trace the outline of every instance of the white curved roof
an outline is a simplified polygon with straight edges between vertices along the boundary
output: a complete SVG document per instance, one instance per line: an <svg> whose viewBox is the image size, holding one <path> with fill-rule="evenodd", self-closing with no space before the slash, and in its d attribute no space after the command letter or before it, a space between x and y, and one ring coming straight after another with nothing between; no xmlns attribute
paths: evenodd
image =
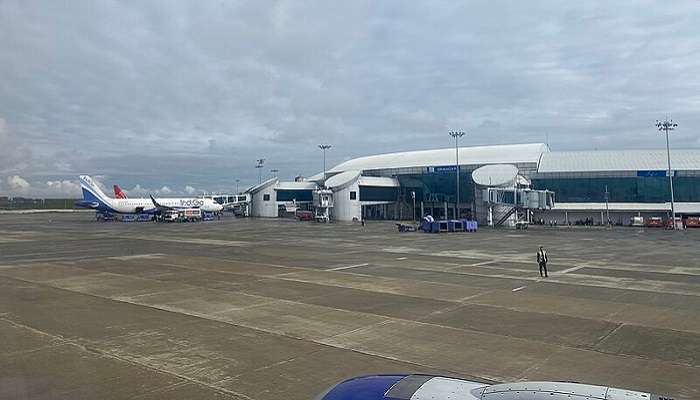
<svg viewBox="0 0 700 400"><path fill-rule="evenodd" d="M513 185L515 179L518 175L518 168L511 164L491 164L480 167L472 172L472 178L476 184L484 186L494 186Z"/></svg>
<svg viewBox="0 0 700 400"><path fill-rule="evenodd" d="M666 150L615 150L613 151L581 151L547 152L543 154L538 169L538 173L571 172L594 172L656 170L667 170L667 155ZM671 150L671 162L673 170L700 170L700 150Z"/></svg>
<svg viewBox="0 0 700 400"><path fill-rule="evenodd" d="M455 157L455 148L445 148L441 149L403 152L361 157L346 161L330 169L329 172L341 172L349 170L367 170L399 168L454 165ZM531 144L495 145L489 146L459 147L459 165L473 165L515 163L537 163L543 153L549 151L547 146L541 142Z"/></svg>
<svg viewBox="0 0 700 400"><path fill-rule="evenodd" d="M328 188L335 189L340 188L351 183L359 177L361 172L356 170L349 170L338 174L331 177L326 180L325 184Z"/></svg>
<svg viewBox="0 0 700 400"><path fill-rule="evenodd" d="M277 177L273 177L259 184L253 186L249 188L244 192L247 193L255 193L267 187L277 183L278 182L278 178Z"/></svg>

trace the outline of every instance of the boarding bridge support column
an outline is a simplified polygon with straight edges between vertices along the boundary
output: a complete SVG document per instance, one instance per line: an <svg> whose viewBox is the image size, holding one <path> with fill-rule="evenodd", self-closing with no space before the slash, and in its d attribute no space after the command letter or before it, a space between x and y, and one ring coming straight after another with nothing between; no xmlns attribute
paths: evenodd
<svg viewBox="0 0 700 400"><path fill-rule="evenodd" d="M425 216L424 209L424 203L422 200L420 203L420 212L421 212L419 220L422 220L423 216Z"/></svg>
<svg viewBox="0 0 700 400"><path fill-rule="evenodd" d="M448 219L448 204L446 200L444 203L444 219Z"/></svg>

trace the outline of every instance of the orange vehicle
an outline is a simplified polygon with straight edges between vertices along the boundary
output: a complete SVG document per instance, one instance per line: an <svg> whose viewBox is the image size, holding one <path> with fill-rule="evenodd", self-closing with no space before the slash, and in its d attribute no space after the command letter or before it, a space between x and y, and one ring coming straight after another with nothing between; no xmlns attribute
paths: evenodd
<svg viewBox="0 0 700 400"><path fill-rule="evenodd" d="M700 228L700 217L687 217L685 224L687 228Z"/></svg>
<svg viewBox="0 0 700 400"><path fill-rule="evenodd" d="M647 227L662 227L664 226L663 219L660 217L650 217L647 221Z"/></svg>

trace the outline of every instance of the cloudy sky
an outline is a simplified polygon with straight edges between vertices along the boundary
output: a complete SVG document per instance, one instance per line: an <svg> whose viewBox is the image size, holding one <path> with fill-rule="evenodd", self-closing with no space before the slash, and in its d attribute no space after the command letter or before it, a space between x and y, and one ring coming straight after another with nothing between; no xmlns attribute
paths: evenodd
<svg viewBox="0 0 700 400"><path fill-rule="evenodd" d="M671 140L675 148L700 147L700 3L696 1L361 1L214 1L67 1L0 0L0 195L78 196L76 174L92 173L107 184L118 183L133 194L159 190L163 194L234 190L237 178L241 187L257 182L256 158L266 158L264 177L275 167L283 178L320 172L323 161L317 143L329 142L328 165L357 156L385 152L450 146L447 129L467 130L466 144L542 142L548 139L553 150L664 147L663 137L653 129L654 120L669 114L681 124Z"/></svg>

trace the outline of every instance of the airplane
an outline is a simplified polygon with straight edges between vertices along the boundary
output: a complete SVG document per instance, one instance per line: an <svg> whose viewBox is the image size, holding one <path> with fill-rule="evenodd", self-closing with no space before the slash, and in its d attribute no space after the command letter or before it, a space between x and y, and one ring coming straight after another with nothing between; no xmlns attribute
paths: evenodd
<svg viewBox="0 0 700 400"><path fill-rule="evenodd" d="M160 214L163 210L174 209L191 209L195 208L207 212L222 212L223 206L208 198L166 198L156 199L151 196L150 198L110 198L98 187L90 176L86 175L79 175L83 196L83 200L75 203L78 207L90 208L99 211L120 214L138 214L142 213L155 214Z"/></svg>
<svg viewBox="0 0 700 400"><path fill-rule="evenodd" d="M491 384L441 376L414 374L410 375L399 374L395 375L370 375L348 379L338 384L316 397L316 400L440 400L458 399L463 400L598 400L674 400L671 397L636 391L570 382L556 382L550 381Z"/></svg>
<svg viewBox="0 0 700 400"><path fill-rule="evenodd" d="M115 198L122 199L126 199L127 197L125 193L123 192L119 186L115 184L114 186L113 184L114 195L115 193Z"/></svg>

